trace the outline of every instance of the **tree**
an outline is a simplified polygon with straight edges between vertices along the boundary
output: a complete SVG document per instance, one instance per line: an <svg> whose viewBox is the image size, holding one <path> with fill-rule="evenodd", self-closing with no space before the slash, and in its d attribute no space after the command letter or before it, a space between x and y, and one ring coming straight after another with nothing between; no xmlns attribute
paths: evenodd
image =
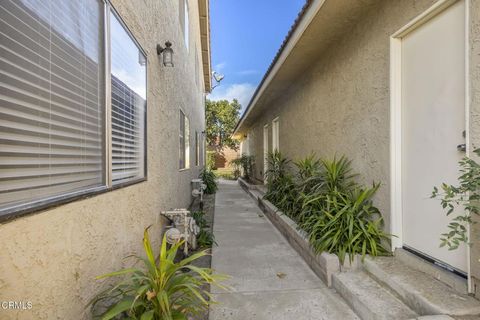
<svg viewBox="0 0 480 320"><path fill-rule="evenodd" d="M235 150L238 150L238 141L231 138L236 125L240 117L240 112L241 106L235 98L231 103L227 100L212 101L207 99L206 104L206 137L208 145L214 147L219 150L225 147L229 147Z"/></svg>

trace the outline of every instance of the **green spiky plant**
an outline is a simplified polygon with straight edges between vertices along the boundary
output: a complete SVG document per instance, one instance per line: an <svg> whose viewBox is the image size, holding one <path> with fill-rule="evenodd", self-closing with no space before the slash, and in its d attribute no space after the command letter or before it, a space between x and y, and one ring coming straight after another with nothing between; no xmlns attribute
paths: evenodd
<svg viewBox="0 0 480 320"><path fill-rule="evenodd" d="M205 212L203 211L195 211L191 213L192 217L195 221L198 227L202 229L210 226L205 218Z"/></svg>
<svg viewBox="0 0 480 320"><path fill-rule="evenodd" d="M295 209L294 205L296 196L294 180L292 175L289 171L290 167L290 161L286 158L277 150L269 153L267 157L268 165L268 169L265 174L265 177L267 181L267 191L265 195L265 198L276 205L282 212L288 216L291 216Z"/></svg>
<svg viewBox="0 0 480 320"><path fill-rule="evenodd" d="M355 188L356 184L354 180L356 175L352 173L351 164L351 161L343 156L339 158L334 157L333 160L320 160L321 164L321 167L316 174L305 180L304 185L305 186L299 194L298 200L300 209L297 215L297 219L300 225L310 216L322 211L323 207L326 203L327 196L348 190ZM307 224L305 226L307 232L309 232L308 227L311 225Z"/></svg>
<svg viewBox="0 0 480 320"><path fill-rule="evenodd" d="M197 243L200 248L210 248L214 245L217 245L214 234L209 230L207 229L201 229L198 235L197 236Z"/></svg>
<svg viewBox="0 0 480 320"><path fill-rule="evenodd" d="M297 173L294 179L289 171L289 160L285 158L279 152L269 153L269 171L267 171L267 191L265 198L272 202L285 214L297 222L298 226L306 232L313 249L318 253L326 251L337 255L343 265L347 255L351 262L356 255L386 255L390 252L383 245L389 242L390 236L382 230L383 220L379 211L373 204L372 198L380 186L375 184L370 188L362 187L356 183L350 160L343 156L339 158L335 157L331 160L320 160L313 154L295 163Z"/></svg>
<svg viewBox="0 0 480 320"><path fill-rule="evenodd" d="M234 167L237 172L238 176L240 175L240 167L243 174L243 178L249 181L252 176L253 172L253 167L255 160L254 156L250 155L242 154L241 156L231 161L231 163Z"/></svg>
<svg viewBox="0 0 480 320"><path fill-rule="evenodd" d="M217 192L218 186L216 180L216 176L215 174L212 170L205 168L201 171L199 178L200 176L200 178L206 186L205 193L208 194L213 194Z"/></svg>
<svg viewBox="0 0 480 320"><path fill-rule="evenodd" d="M347 255L351 263L357 253L361 255L362 259L368 254L373 256L384 255L388 255L389 251L381 244L389 241L390 236L382 230L383 220L378 209L373 204L372 198L380 185L373 185L373 188L366 188L356 187L352 190L345 192L336 190L326 195L322 206L319 212L309 216L302 224L302 228L308 232L311 245L317 253L325 252L336 253L342 265Z"/></svg>
<svg viewBox="0 0 480 320"><path fill-rule="evenodd" d="M144 264L144 268L128 268L97 277L97 279L112 278L121 278L113 287L101 293L92 301L94 311L96 305L100 302L114 302L99 318L103 320L116 319L120 317L124 319L157 320L187 320L189 316L194 316L206 311L209 305L215 303L211 295L206 288L207 283L225 289L220 282L228 278L224 275L214 274L212 269L193 266L192 262L206 255L207 251L198 252L176 263L175 257L179 248L183 245L182 241L168 248L164 235L159 254L155 259L152 249L147 228L144 232L143 244L146 257L135 257Z"/></svg>

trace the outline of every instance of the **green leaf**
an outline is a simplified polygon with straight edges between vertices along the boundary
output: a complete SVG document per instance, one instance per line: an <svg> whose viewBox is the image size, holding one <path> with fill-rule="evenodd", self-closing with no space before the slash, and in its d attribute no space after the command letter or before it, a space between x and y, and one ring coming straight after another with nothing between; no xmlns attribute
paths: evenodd
<svg viewBox="0 0 480 320"><path fill-rule="evenodd" d="M140 319L141 320L152 320L154 319L155 311L156 310L150 310L142 314L142 315Z"/></svg>

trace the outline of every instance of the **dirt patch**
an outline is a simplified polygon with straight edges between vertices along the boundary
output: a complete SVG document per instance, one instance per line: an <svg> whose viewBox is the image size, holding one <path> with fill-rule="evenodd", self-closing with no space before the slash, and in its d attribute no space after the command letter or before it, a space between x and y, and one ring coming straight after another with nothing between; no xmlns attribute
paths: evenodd
<svg viewBox="0 0 480 320"><path fill-rule="evenodd" d="M205 218L208 224L208 229L213 233L214 216L215 206L215 193L210 195L204 195L204 199L203 210L205 213ZM207 255L193 262L192 264L199 267L211 268L211 255ZM200 211L200 204L199 199L195 199L195 200L190 209L191 212ZM209 320L209 314L208 309L204 314L196 316L194 320ZM206 248L200 248L198 250L203 250ZM210 288L207 289L210 290Z"/></svg>

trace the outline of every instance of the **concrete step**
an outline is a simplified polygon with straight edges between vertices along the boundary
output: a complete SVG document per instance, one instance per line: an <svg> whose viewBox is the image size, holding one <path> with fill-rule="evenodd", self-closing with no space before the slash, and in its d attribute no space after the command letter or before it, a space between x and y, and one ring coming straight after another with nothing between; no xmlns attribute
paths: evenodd
<svg viewBox="0 0 480 320"><path fill-rule="evenodd" d="M431 263L404 249L399 248L395 250L395 258L412 268L423 272L434 277L436 279L442 282L458 291L459 293L466 294L468 293L467 284L467 280L434 264Z"/></svg>
<svg viewBox="0 0 480 320"><path fill-rule="evenodd" d="M364 320L402 320L415 319L418 315L399 299L373 279L364 271L352 271L350 272L343 272L334 274L332 280L333 288L341 295L360 318Z"/></svg>
<svg viewBox="0 0 480 320"><path fill-rule="evenodd" d="M406 264L396 257L366 257L364 264L364 269L376 280L387 287L399 297L403 302L420 315L438 315L447 314L451 316L476 315L480 315L480 301L466 294L459 293L458 291L437 279L433 276Z"/></svg>

